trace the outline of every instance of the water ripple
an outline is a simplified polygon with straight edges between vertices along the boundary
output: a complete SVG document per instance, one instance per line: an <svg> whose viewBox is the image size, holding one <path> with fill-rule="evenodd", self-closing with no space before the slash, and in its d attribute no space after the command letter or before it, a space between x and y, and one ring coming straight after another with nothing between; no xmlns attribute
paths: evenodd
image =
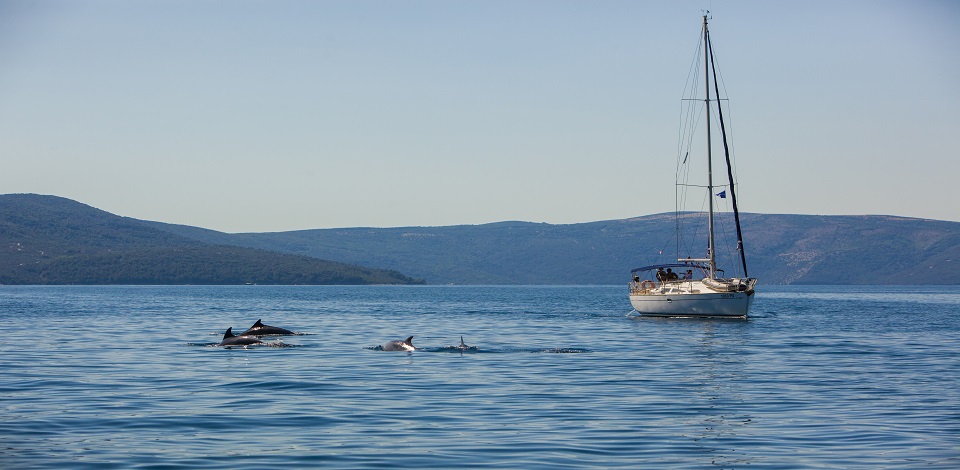
<svg viewBox="0 0 960 470"><path fill-rule="evenodd" d="M956 370L959 288L935 288L923 296L900 289L788 287L764 289L755 302L755 314L747 322L625 318L626 294L618 287L136 287L0 287L0 316L12 341L0 343L0 460L5 468L161 468L368 467L653 468L689 467L752 468L960 468L960 382ZM220 348L214 340L230 325L247 325L256 319L309 333L278 340L284 347ZM417 333L418 351L379 352L375 344ZM461 335L472 348L458 349Z"/></svg>

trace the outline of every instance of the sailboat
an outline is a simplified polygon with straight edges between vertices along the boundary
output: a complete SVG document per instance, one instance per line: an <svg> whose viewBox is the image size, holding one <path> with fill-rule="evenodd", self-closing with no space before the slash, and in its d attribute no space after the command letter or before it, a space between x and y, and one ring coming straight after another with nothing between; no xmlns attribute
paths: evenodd
<svg viewBox="0 0 960 470"><path fill-rule="evenodd" d="M690 157L689 150L696 140L686 135L698 126L692 124L684 127L685 133L681 137L681 149L677 172L676 255L672 260L631 270L632 279L629 285L629 297L635 313L645 316L690 317L723 317L746 318L755 295L756 278L748 277L733 171L723 115L713 49L708 28L709 11L703 15L701 47L703 58L704 97L683 100L690 109L704 108L706 138L705 161L700 161L706 171L706 184L688 184L685 179L689 176L691 167L697 159ZM726 163L728 184L715 185L713 179L711 115L714 109L717 113ZM736 232L736 244L724 246L718 239L718 222L729 222L729 218L717 214L715 198L727 199L729 195ZM734 255L739 254L738 273L728 277L723 269L717 267L720 248L728 248ZM706 209L694 212L681 210L680 205L689 201L687 194L692 190L705 190ZM694 221L706 217L706 236ZM705 254L694 257L688 253L703 249L703 243L707 244ZM688 118L700 113L686 112ZM700 234L688 235L684 231L692 231Z"/></svg>

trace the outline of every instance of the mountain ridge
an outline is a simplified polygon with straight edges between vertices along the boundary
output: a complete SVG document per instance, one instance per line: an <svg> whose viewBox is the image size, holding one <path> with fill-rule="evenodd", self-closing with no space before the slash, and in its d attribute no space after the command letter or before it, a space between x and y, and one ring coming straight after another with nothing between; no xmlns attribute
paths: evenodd
<svg viewBox="0 0 960 470"><path fill-rule="evenodd" d="M474 225L312 229L281 232L227 234L207 231L219 242L361 263L377 260L382 267L401 270L430 283L477 284L617 284L624 281L633 267L670 261L659 253L669 251L675 225L673 212L628 218L564 225L514 221ZM762 283L779 284L923 284L960 284L960 270L954 268L960 260L960 222L886 215L814 215L741 213L750 276L759 277Z"/></svg>
<svg viewBox="0 0 960 470"><path fill-rule="evenodd" d="M0 195L0 283L7 284L368 284L372 283L405 284L421 282L396 272L235 245L210 245L139 220L112 214L66 198L29 194Z"/></svg>
<svg viewBox="0 0 960 470"><path fill-rule="evenodd" d="M256 249L265 252L372 267L438 284L624 284L632 267L672 261L663 254L675 250L675 214L670 213L574 224L553 224L517 221L505 221L478 225L416 226L385 228L360 227L231 234L203 228L120 217L95 209L99 217L115 217L134 224L129 231L117 231L104 224L87 224L99 233L71 233L74 238L92 237L86 244L148 245L169 236L164 243ZM763 284L960 284L960 223L889 215L814 215L741 213L750 276L758 277ZM704 244L692 238L684 253L701 257ZM698 229L697 213L687 213L680 219L688 227ZM14 228L0 210L0 235ZM727 215L717 218L719 228L729 230L732 223ZM96 266L110 266L105 260L90 260ZM740 262L728 262L722 266L728 269ZM0 209L7 197L0 196ZM172 270L167 276L177 278Z"/></svg>

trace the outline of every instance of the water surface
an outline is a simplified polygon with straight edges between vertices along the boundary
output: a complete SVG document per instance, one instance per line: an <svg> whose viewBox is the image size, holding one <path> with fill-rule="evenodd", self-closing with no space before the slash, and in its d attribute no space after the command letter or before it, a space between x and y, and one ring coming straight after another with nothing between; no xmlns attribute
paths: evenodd
<svg viewBox="0 0 960 470"><path fill-rule="evenodd" d="M581 287L325 286L30 287L0 286L0 317L6 334L0 349L0 462L4 468L38 467L105 468L167 467L216 468L312 467L501 467L580 468L584 467L797 468L960 468L959 287L761 287L749 321L627 318L630 307L625 286ZM228 326L240 332L259 320L305 334L265 340L284 347L223 348L215 346ZM419 350L411 353L378 351L382 343L412 335ZM475 350L457 351L461 336Z"/></svg>

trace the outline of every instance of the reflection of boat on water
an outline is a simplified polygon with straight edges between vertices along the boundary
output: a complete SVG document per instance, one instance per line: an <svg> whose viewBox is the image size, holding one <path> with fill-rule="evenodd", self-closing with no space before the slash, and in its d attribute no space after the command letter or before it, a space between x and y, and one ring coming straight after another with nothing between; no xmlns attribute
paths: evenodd
<svg viewBox="0 0 960 470"><path fill-rule="evenodd" d="M742 385L749 380L746 369L750 359L746 352L749 342L743 334L749 326L743 323L704 321L691 328L691 334L685 341L684 348L697 366L689 369L689 375L685 383L688 400L700 411L694 415L679 419L683 435L690 440L689 445L698 449L697 454L704 457L699 467L739 468L755 462L752 454L739 446L730 446L730 442L750 435L756 418L754 411L747 403L750 398Z"/></svg>
<svg viewBox="0 0 960 470"><path fill-rule="evenodd" d="M737 204L734 179L717 80L713 50L708 29L708 15L703 15L701 49L703 56L703 71L705 98L684 100L688 108L684 114L693 122L685 127L681 140L682 158L678 158L677 187L676 261L656 264L634 269L629 295L632 306L640 315L659 316L733 317L746 317L754 296L757 279L748 277ZM742 274L726 277L725 272L717 267L717 259L722 244L718 242L715 196L726 200L728 195L732 206L733 219L736 229L736 244L726 251L738 253ZM702 105L704 111L706 132L706 184L688 184L685 179L690 173L692 159L688 158L694 140L691 135L696 126L696 109ZM729 185L714 186L712 166L711 103L715 103L725 158ZM706 211L690 212L682 211L680 206L688 201L687 189L705 190ZM706 238L697 235L696 221L706 215ZM706 254L703 258L682 257L681 253L690 253L706 245ZM693 97L697 87L690 85L687 93Z"/></svg>

